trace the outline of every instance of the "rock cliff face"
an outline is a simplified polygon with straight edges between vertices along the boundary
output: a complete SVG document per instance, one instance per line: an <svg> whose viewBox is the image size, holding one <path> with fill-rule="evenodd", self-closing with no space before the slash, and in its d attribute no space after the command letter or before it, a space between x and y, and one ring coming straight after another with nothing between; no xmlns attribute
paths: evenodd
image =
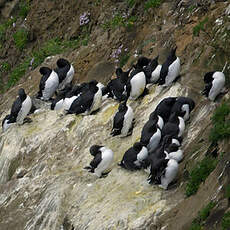
<svg viewBox="0 0 230 230"><path fill-rule="evenodd" d="M223 100L229 100L229 93L215 103L203 98L200 93L203 87L203 76L205 72L222 69L227 61L225 70L228 87L230 70L229 55L229 3L225 1L212 2L202 1L193 4L189 1L164 2L157 8L144 11L142 1L135 1L134 7L127 7L127 2L97 1L91 11L91 31L88 44L72 51L46 59L42 64L53 67L58 57L63 56L72 61L76 70L75 81L83 81L96 79L105 83L114 74L115 61L109 55L122 44L128 48L129 58L125 67L127 68L136 60L133 53L153 57L160 53L160 64L164 61L172 45L177 45L178 49L177 54L181 59L182 64L181 79L169 88L163 88L159 86L149 86L149 94L136 101L128 101L134 110L135 118L135 125L132 135L124 138L112 137L109 134L112 128L112 118L119 104L112 99L105 99L98 113L87 116L64 115L60 112L49 110L47 104L36 114L31 115L32 123L19 126L15 124L8 130L0 135L0 229L34 230L55 229L61 230L86 229L169 229L188 229L198 212L211 200L218 203L203 227L207 229L220 228L222 217L229 205L225 196L225 187L229 182L228 153L229 142L225 141L219 143L219 153L224 153L215 169L200 187L196 195L186 198L185 191L188 171L203 158L210 144L208 138L212 124L210 119L214 111ZM181 164L176 184L165 192L157 186L151 186L146 182L147 175L144 171L128 172L117 166L125 151L140 138L141 130L149 115L160 101L167 96L188 96L194 99L196 106L187 125L182 148L186 157ZM88 0L75 8L74 1L66 1L62 4L58 1L48 1L46 10L42 11L45 1L31 1L32 6L27 18L30 26L38 38L46 30L49 37L56 33L63 36L69 26L70 37L80 33L78 9L82 12L90 9ZM94 144L103 144L114 150L115 158L111 171L107 178L98 179L83 169L92 159L89 153L89 147ZM37 92L40 78L38 68L27 73L16 86L1 96L1 121L8 112L18 90L21 86L32 96ZM120 13L125 6L126 12L137 17L132 28L121 27L105 29L97 25L107 22L115 7ZM53 18L58 7L62 13L63 28L60 28L60 18ZM46 28L39 27L39 14L48 23ZM65 21L69 9L71 17L76 13L71 22ZM204 25L200 24L207 17ZM31 45L37 45L38 41ZM46 35L40 39L45 39Z"/></svg>

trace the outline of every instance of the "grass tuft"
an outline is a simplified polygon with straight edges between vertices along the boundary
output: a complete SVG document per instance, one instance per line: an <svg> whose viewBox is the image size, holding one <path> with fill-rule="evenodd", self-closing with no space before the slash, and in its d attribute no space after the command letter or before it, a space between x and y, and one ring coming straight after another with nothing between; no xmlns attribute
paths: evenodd
<svg viewBox="0 0 230 230"><path fill-rule="evenodd" d="M230 112L230 103L228 102L224 102L216 109L211 119L212 119L213 127L211 130L209 137L209 139L210 141L215 143L220 140L222 140L230 137L230 118L229 120Z"/></svg>
<svg viewBox="0 0 230 230"><path fill-rule="evenodd" d="M208 22L208 18L206 17L203 21L199 22L194 28L193 26L193 35L195 36L199 36L201 30L204 31L205 31L204 27L207 22Z"/></svg>
<svg viewBox="0 0 230 230"><path fill-rule="evenodd" d="M230 199L230 185L227 185L225 189L225 194L226 198Z"/></svg>
<svg viewBox="0 0 230 230"><path fill-rule="evenodd" d="M198 212L198 217L194 220L193 221L189 229L190 230L199 230L203 229L202 226L204 225L204 221L207 219L210 214L211 210L215 207L216 203L211 201L210 203Z"/></svg>
<svg viewBox="0 0 230 230"><path fill-rule="evenodd" d="M131 8L136 4L136 0L126 0L128 6Z"/></svg>
<svg viewBox="0 0 230 230"><path fill-rule="evenodd" d="M46 57L53 55L59 54L65 51L65 50L72 49L79 47L80 40L73 40L67 41L65 40L63 41L57 38L50 40L44 44L41 48L33 51L31 56L27 57L24 61L14 68L10 74L9 79L7 85L7 89L15 85L21 77L25 75L26 71L29 69L30 65L31 59L34 58L32 65L32 68L36 68L38 66L43 62Z"/></svg>
<svg viewBox="0 0 230 230"><path fill-rule="evenodd" d="M222 219L221 226L222 226L222 230L229 230L230 228L230 212L226 212L228 213L225 213Z"/></svg>
<svg viewBox="0 0 230 230"><path fill-rule="evenodd" d="M151 8L155 8L160 6L162 2L162 0L148 0L145 4L144 9L147 10Z"/></svg>
<svg viewBox="0 0 230 230"><path fill-rule="evenodd" d="M196 193L199 188L200 184L206 180L206 179L209 175L215 168L217 164L217 159L215 159L211 157L205 157L202 161L197 164L191 171L189 176L189 180L186 186L186 191L185 193L187 197L188 197Z"/></svg>
<svg viewBox="0 0 230 230"><path fill-rule="evenodd" d="M121 68L127 63L130 57L130 54L128 53L120 57L120 59L119 63Z"/></svg>
<svg viewBox="0 0 230 230"><path fill-rule="evenodd" d="M19 29L13 36L15 44L18 49L23 50L25 47L28 41L28 31L26 31L26 30L22 28L23 29Z"/></svg>
<svg viewBox="0 0 230 230"><path fill-rule="evenodd" d="M19 16L24 19L27 16L30 9L30 0L21 0L19 3Z"/></svg>
<svg viewBox="0 0 230 230"><path fill-rule="evenodd" d="M102 23L102 27L104 30L111 29L115 29L119 27L123 27L130 28L133 26L137 19L137 17L135 16L130 16L130 17L126 15L125 16L120 13L116 13L113 18L109 20L103 24Z"/></svg>

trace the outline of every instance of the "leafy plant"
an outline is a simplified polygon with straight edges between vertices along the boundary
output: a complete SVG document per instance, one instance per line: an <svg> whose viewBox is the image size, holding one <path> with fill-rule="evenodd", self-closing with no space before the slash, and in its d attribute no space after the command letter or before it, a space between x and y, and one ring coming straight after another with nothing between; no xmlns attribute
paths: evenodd
<svg viewBox="0 0 230 230"><path fill-rule="evenodd" d="M215 168L217 164L217 160L211 157L205 157L202 161L197 164L191 171L189 176L189 180L186 186L186 196L188 196L188 197L196 193L201 183L204 182L209 175Z"/></svg>
<svg viewBox="0 0 230 230"><path fill-rule="evenodd" d="M7 88L9 88L14 85L15 85L18 80L25 74L27 69L28 69L30 61L31 60L27 58L26 60L14 68L10 74L10 76L7 84Z"/></svg>
<svg viewBox="0 0 230 230"><path fill-rule="evenodd" d="M9 88L16 84L19 79L24 75L30 66L31 59L33 58L33 60L32 67L35 68L41 64L44 60L46 57L64 52L66 50L72 48L70 49L77 48L79 45L79 41L81 40L73 40L67 41L65 40L63 41L57 38L50 40L44 44L41 48L33 51L31 55L32 56L27 57L24 61L14 68L10 74L8 83L7 84L7 88Z"/></svg>
<svg viewBox="0 0 230 230"><path fill-rule="evenodd" d="M106 22L107 23L102 24L102 28L105 30L110 29L115 29L115 28L123 26L124 27L128 27L128 28L132 27L137 19L136 16L130 16L124 13L123 14L119 13L117 13L113 16L114 17Z"/></svg>
<svg viewBox="0 0 230 230"><path fill-rule="evenodd" d="M30 9L30 0L21 0L19 4L19 16L23 18L23 19L26 18L27 15Z"/></svg>
<svg viewBox="0 0 230 230"><path fill-rule="evenodd" d="M230 199L230 185L227 185L225 189L225 194L226 198Z"/></svg>
<svg viewBox="0 0 230 230"><path fill-rule="evenodd" d="M225 213L222 219L222 224L221 222L222 230L229 230L230 228L230 212L226 212L228 213Z"/></svg>
<svg viewBox="0 0 230 230"><path fill-rule="evenodd" d="M122 68L128 61L130 57L130 53L129 55L128 53L120 57L120 67Z"/></svg>
<svg viewBox="0 0 230 230"><path fill-rule="evenodd" d="M27 31L24 29L19 29L13 36L16 47L20 49L21 50L23 50L28 40L28 31Z"/></svg>
<svg viewBox="0 0 230 230"><path fill-rule="evenodd" d="M204 26L208 21L208 20L207 16L203 21L199 22L194 28L193 26L193 35L195 36L199 36L201 30L204 31L205 31Z"/></svg>
<svg viewBox="0 0 230 230"><path fill-rule="evenodd" d="M229 117L230 113L230 107L229 102L224 102L216 109L211 119L212 119L213 127L211 130L209 137L210 141L215 142L216 142L223 139L228 138L230 137L230 121Z"/></svg>
<svg viewBox="0 0 230 230"><path fill-rule="evenodd" d="M0 24L0 41L4 41L5 39L6 28L4 24Z"/></svg>
<svg viewBox="0 0 230 230"><path fill-rule="evenodd" d="M145 4L144 9L147 10L151 8L155 8L161 5L162 1L163 0L148 0Z"/></svg>
<svg viewBox="0 0 230 230"><path fill-rule="evenodd" d="M211 201L208 205L203 208L198 214L198 219L201 221L205 221L210 214L210 211L215 207L216 203Z"/></svg>
<svg viewBox="0 0 230 230"><path fill-rule="evenodd" d="M5 22L1 24L0 25L0 41L4 41L5 39L6 32L7 30L16 20L16 19L12 17L10 18Z"/></svg>
<svg viewBox="0 0 230 230"><path fill-rule="evenodd" d="M188 10L186 11L192 12L196 7L196 5L192 5L186 9Z"/></svg>
<svg viewBox="0 0 230 230"><path fill-rule="evenodd" d="M189 230L201 230L202 228L202 227L199 222L198 224L196 221L193 221L191 226L190 226Z"/></svg>
<svg viewBox="0 0 230 230"><path fill-rule="evenodd" d="M131 8L135 5L136 1L137 0L126 0L127 3L130 8Z"/></svg>
<svg viewBox="0 0 230 230"><path fill-rule="evenodd" d="M202 228L202 226L204 222L208 217L210 215L210 211L215 207L216 203L211 201L210 203L198 212L198 217L194 220L193 220L192 224L189 229L190 230L201 230Z"/></svg>
<svg viewBox="0 0 230 230"><path fill-rule="evenodd" d="M1 64L0 71L1 72L8 72L10 69L10 64L8 62L4 62Z"/></svg>

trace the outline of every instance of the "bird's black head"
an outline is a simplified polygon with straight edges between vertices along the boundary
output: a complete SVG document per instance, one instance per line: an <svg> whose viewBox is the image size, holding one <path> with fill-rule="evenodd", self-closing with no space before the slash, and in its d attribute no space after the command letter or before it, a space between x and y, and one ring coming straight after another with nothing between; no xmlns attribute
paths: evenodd
<svg viewBox="0 0 230 230"><path fill-rule="evenodd" d="M66 65L70 65L69 61L63 58L59 58L61 59L58 59L56 63L59 68L62 68L66 66Z"/></svg>
<svg viewBox="0 0 230 230"><path fill-rule="evenodd" d="M120 68L118 68L117 67L116 72L117 77L121 77L121 76L123 72L124 71Z"/></svg>
<svg viewBox="0 0 230 230"><path fill-rule="evenodd" d="M193 99L189 98L188 97L189 101L189 103L188 101L189 106L191 112L195 107L195 103Z"/></svg>
<svg viewBox="0 0 230 230"><path fill-rule="evenodd" d="M92 156L96 156L99 152L100 154L100 148L104 146L96 145L94 145L90 147L90 153Z"/></svg>
<svg viewBox="0 0 230 230"><path fill-rule="evenodd" d="M211 72L209 72L205 74L204 78L204 82L207 84L213 81L213 74L216 72L213 71Z"/></svg>
<svg viewBox="0 0 230 230"><path fill-rule="evenodd" d="M173 123L178 121L178 117L182 117L183 119L183 115L184 116L186 112L184 111L176 111L172 113L171 114L169 118L169 122L172 122Z"/></svg>
<svg viewBox="0 0 230 230"><path fill-rule="evenodd" d="M166 104L166 105L171 106L173 106L176 101L177 97L169 97L164 100Z"/></svg>
<svg viewBox="0 0 230 230"><path fill-rule="evenodd" d="M149 120L157 120L158 118L158 116L156 112L155 111L151 113L149 117Z"/></svg>
<svg viewBox="0 0 230 230"><path fill-rule="evenodd" d="M141 143L141 142L137 142L133 145L133 149L137 151L140 151L144 145L144 144Z"/></svg>
<svg viewBox="0 0 230 230"><path fill-rule="evenodd" d="M96 80L91 80L89 83L89 85L97 85L98 83L98 81Z"/></svg>
<svg viewBox="0 0 230 230"><path fill-rule="evenodd" d="M23 88L21 88L18 90L18 94L20 98L20 99L24 100L26 98L26 94Z"/></svg>
<svg viewBox="0 0 230 230"><path fill-rule="evenodd" d="M40 71L40 74L44 76L44 75L49 74L53 71L48 67L41 67L39 71Z"/></svg>
<svg viewBox="0 0 230 230"><path fill-rule="evenodd" d="M93 80L88 83L89 87L89 89L91 92L96 93L98 90L97 83L99 83L95 80Z"/></svg>
<svg viewBox="0 0 230 230"><path fill-rule="evenodd" d="M179 148L179 146L177 144L173 143L172 143L168 146L167 151L168 153L177 151Z"/></svg>
<svg viewBox="0 0 230 230"><path fill-rule="evenodd" d="M158 62L159 54L158 56L154 58L151 62L151 64L150 64L153 69L154 69L158 66Z"/></svg>
<svg viewBox="0 0 230 230"><path fill-rule="evenodd" d="M143 56L139 58L137 62L137 67L142 68L143 68L143 67L148 65L150 61L151 60L146 57Z"/></svg>
<svg viewBox="0 0 230 230"><path fill-rule="evenodd" d="M171 135L166 135L163 137L162 144L164 147L165 148L169 146L172 142L173 136Z"/></svg>
<svg viewBox="0 0 230 230"><path fill-rule="evenodd" d="M6 121L7 125L8 124L16 122L16 118L10 114L6 115L2 122L2 127Z"/></svg>
<svg viewBox="0 0 230 230"><path fill-rule="evenodd" d="M177 45L176 47L172 49L170 53L172 57L173 56L176 56Z"/></svg>

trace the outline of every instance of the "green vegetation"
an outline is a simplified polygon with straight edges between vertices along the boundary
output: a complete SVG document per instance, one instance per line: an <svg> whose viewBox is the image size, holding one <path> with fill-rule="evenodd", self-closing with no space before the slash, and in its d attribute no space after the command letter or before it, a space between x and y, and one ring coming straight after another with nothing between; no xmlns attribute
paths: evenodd
<svg viewBox="0 0 230 230"><path fill-rule="evenodd" d="M210 214L210 211L215 207L216 203L211 201L208 205L201 210L198 215L200 216L198 217L200 221L205 221Z"/></svg>
<svg viewBox="0 0 230 230"><path fill-rule="evenodd" d="M121 68L127 63L130 57L130 53L129 55L128 53L120 57L120 62L119 63Z"/></svg>
<svg viewBox="0 0 230 230"><path fill-rule="evenodd" d="M202 229L202 225L204 225L204 221L207 219L210 214L211 210L215 207L216 203L211 201L210 203L201 210L198 213L198 217L194 220L193 220L192 224L189 229L190 230L200 230Z"/></svg>
<svg viewBox="0 0 230 230"><path fill-rule="evenodd" d="M4 23L0 24L0 41L3 42L5 41L6 32L9 27L13 25L12 24L17 20L15 18L11 18L9 19Z"/></svg>
<svg viewBox="0 0 230 230"><path fill-rule="evenodd" d="M222 230L229 230L230 228L230 212L226 212L228 213L225 213L222 219L222 224L221 222Z"/></svg>
<svg viewBox="0 0 230 230"><path fill-rule="evenodd" d="M226 198L230 199L230 185L227 185L225 189L225 194Z"/></svg>
<svg viewBox="0 0 230 230"><path fill-rule="evenodd" d="M29 66L30 60L27 58L26 60L14 68L10 74L10 77L7 84L7 88L9 88L14 85L15 85L18 80L26 73L26 69L27 70Z"/></svg>
<svg viewBox="0 0 230 230"><path fill-rule="evenodd" d="M23 19L26 18L27 15L30 9L30 0L21 0L19 4L19 16L23 18Z"/></svg>
<svg viewBox="0 0 230 230"><path fill-rule="evenodd" d="M196 7L196 5L191 5L191 6L187 8L188 13L189 12L192 12Z"/></svg>
<svg viewBox="0 0 230 230"><path fill-rule="evenodd" d="M120 13L116 13L113 18L107 21L106 23L102 24L102 28L105 30L110 29L114 29L120 27L126 27L131 28L134 24L137 19L136 16L132 16L128 17L127 15L123 15Z"/></svg>
<svg viewBox="0 0 230 230"><path fill-rule="evenodd" d="M131 8L135 5L136 1L137 0L126 0L128 6Z"/></svg>
<svg viewBox="0 0 230 230"><path fill-rule="evenodd" d="M36 68L38 66L43 62L46 57L53 55L59 54L69 49L73 49L79 47L80 39L67 41L65 39L64 41L57 38L50 40L44 44L41 48L33 51L31 55L32 56L27 57L24 61L14 68L10 74L8 83L7 84L7 88L9 88L17 83L18 80L23 76L24 76L30 65L31 59L34 58L34 60L32 64L32 68Z"/></svg>
<svg viewBox="0 0 230 230"><path fill-rule="evenodd" d="M201 230L202 228L202 226L198 223L194 221L193 221L191 226L190 226L189 230Z"/></svg>
<svg viewBox="0 0 230 230"><path fill-rule="evenodd" d="M222 103L215 111L211 119L212 119L213 127L211 130L209 137L210 141L211 141L215 143L220 140L222 140L230 137L230 118L229 120L230 112L230 105L229 101Z"/></svg>
<svg viewBox="0 0 230 230"><path fill-rule="evenodd" d="M151 8L155 8L161 5L162 1L163 0L148 0L145 4L144 9L147 10Z"/></svg>
<svg viewBox="0 0 230 230"><path fill-rule="evenodd" d="M8 62L3 62L0 66L0 92L3 93L3 81L2 77L3 73L5 73L9 71L11 66L10 65Z"/></svg>
<svg viewBox="0 0 230 230"><path fill-rule="evenodd" d="M199 36L201 30L204 31L205 31L204 26L208 21L208 20L207 16L203 21L199 22L193 29L193 35L195 36Z"/></svg>
<svg viewBox="0 0 230 230"><path fill-rule="evenodd" d="M9 71L10 69L10 64L7 62L3 62L0 67L0 72L3 72L4 73Z"/></svg>
<svg viewBox="0 0 230 230"><path fill-rule="evenodd" d="M205 157L202 161L197 164L196 165L191 171L189 175L189 179L187 184L186 187L186 196L188 196L188 197L196 193L199 188L199 185L206 180L206 179L209 175L215 168L217 164L217 159L210 157Z"/></svg>
<svg viewBox="0 0 230 230"><path fill-rule="evenodd" d="M23 50L25 47L28 41L28 31L26 31L26 30L22 28L23 29L19 29L13 36L16 47L20 49L21 50Z"/></svg>

